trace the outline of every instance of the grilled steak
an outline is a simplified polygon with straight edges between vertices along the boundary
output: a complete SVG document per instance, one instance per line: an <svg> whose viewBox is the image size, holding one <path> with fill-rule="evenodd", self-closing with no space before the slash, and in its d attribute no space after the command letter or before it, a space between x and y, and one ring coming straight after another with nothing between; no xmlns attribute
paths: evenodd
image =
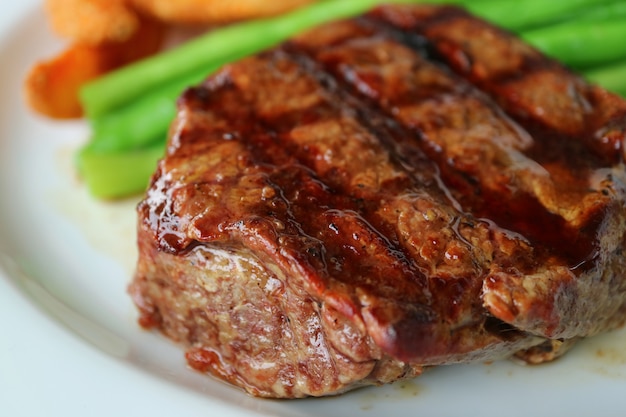
<svg viewBox="0 0 626 417"><path fill-rule="evenodd" d="M626 102L583 80L513 36L452 6L383 6L360 18L329 24L302 35L277 48L226 67L181 97L166 153L138 210L139 262L130 291L140 311L140 322L185 345L190 366L240 386L253 395L286 398L336 394L365 384L378 384L418 375L425 367L516 356L534 364L556 358L578 339L620 326L626 316L626 260L622 253L626 231L623 147L626 125Z"/></svg>

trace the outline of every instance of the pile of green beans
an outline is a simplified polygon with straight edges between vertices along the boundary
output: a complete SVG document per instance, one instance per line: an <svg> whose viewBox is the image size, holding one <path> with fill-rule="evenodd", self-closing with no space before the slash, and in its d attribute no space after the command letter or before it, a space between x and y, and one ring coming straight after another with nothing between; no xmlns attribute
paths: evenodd
<svg viewBox="0 0 626 417"><path fill-rule="evenodd" d="M302 31L328 21L360 14L385 0L322 0L312 5L276 17L240 23L212 31L185 44L106 75L85 86L81 92L81 100L93 134L77 155L78 170L91 194L96 198L113 199L128 196L145 190L148 180L164 150L167 130L175 114L175 101L184 88L197 83L224 64L271 47ZM626 0L394 0L394 2L415 3L423 2L460 4L473 13L517 33L529 43L579 72L591 81L626 97Z"/></svg>

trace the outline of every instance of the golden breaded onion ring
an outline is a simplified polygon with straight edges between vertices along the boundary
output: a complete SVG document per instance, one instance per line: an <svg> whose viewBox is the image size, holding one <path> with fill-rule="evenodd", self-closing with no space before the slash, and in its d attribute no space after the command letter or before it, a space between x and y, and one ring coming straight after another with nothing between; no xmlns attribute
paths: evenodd
<svg viewBox="0 0 626 417"><path fill-rule="evenodd" d="M180 24L200 24L223 23L245 19L275 15L312 2L315 0L282 0L278 1L264 0L127 0L140 11L169 23Z"/></svg>
<svg viewBox="0 0 626 417"><path fill-rule="evenodd" d="M137 14L128 5L128 0L46 0L45 7L51 25L54 32L77 43L93 45L116 42L123 42L129 39L137 30L140 23Z"/></svg>

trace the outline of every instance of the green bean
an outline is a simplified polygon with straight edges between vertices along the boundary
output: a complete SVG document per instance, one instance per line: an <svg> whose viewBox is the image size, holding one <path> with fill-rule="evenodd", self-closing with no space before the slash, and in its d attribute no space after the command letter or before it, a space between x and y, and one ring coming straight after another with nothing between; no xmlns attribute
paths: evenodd
<svg viewBox="0 0 626 417"><path fill-rule="evenodd" d="M553 26L545 27L522 33L522 38L549 55L576 69L580 69L607 64L626 57L626 19L618 19L599 23L595 21L573 21Z"/></svg>
<svg viewBox="0 0 626 417"><path fill-rule="evenodd" d="M491 0L480 2L470 2L466 6L471 12L495 23L502 27L515 31L525 30L534 27L547 25L562 20L565 15L582 15L587 8L612 2L612 0L534 0L512 1Z"/></svg>
<svg viewBox="0 0 626 417"><path fill-rule="evenodd" d="M124 152L107 153L86 151L80 154L80 170L82 178L91 195L100 199L116 199L139 193L145 190L151 175L155 169L158 159L162 157L164 152L165 143L164 138L148 147Z"/></svg>
<svg viewBox="0 0 626 417"><path fill-rule="evenodd" d="M205 68L198 73L186 76L165 86L140 97L132 103L96 118L91 121L91 126L93 134L85 149L96 152L116 152L138 148L148 145L156 139L164 136L176 112L176 100L183 90L187 87L197 84L217 68Z"/></svg>
<svg viewBox="0 0 626 417"><path fill-rule="evenodd" d="M586 21L590 22L592 21L599 22L619 19L623 20L626 15L626 2L622 0L613 0L612 2L591 7L585 9L583 13L578 12L572 16L565 16L564 21L573 20L580 22Z"/></svg>

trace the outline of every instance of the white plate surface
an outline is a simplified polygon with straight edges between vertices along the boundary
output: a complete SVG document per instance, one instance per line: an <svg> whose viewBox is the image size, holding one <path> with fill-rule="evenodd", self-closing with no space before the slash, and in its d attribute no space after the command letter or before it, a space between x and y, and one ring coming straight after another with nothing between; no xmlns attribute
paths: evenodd
<svg viewBox="0 0 626 417"><path fill-rule="evenodd" d="M71 154L89 133L82 123L58 123L38 117L28 112L21 97L21 83L27 67L37 59L53 54L63 45L50 34L38 0L4 1L0 9L0 415L9 417L56 416L210 416L343 417L366 416L516 416L623 417L626 412L626 331L615 332L583 342L568 355L555 363L538 367L524 367L507 362L437 368L414 380L385 387L363 389L337 398L278 401L254 399L227 385L187 369L181 350L160 336L140 330L136 323L136 313L125 291L136 255L134 244L134 201L104 204L90 200L72 172Z"/></svg>

